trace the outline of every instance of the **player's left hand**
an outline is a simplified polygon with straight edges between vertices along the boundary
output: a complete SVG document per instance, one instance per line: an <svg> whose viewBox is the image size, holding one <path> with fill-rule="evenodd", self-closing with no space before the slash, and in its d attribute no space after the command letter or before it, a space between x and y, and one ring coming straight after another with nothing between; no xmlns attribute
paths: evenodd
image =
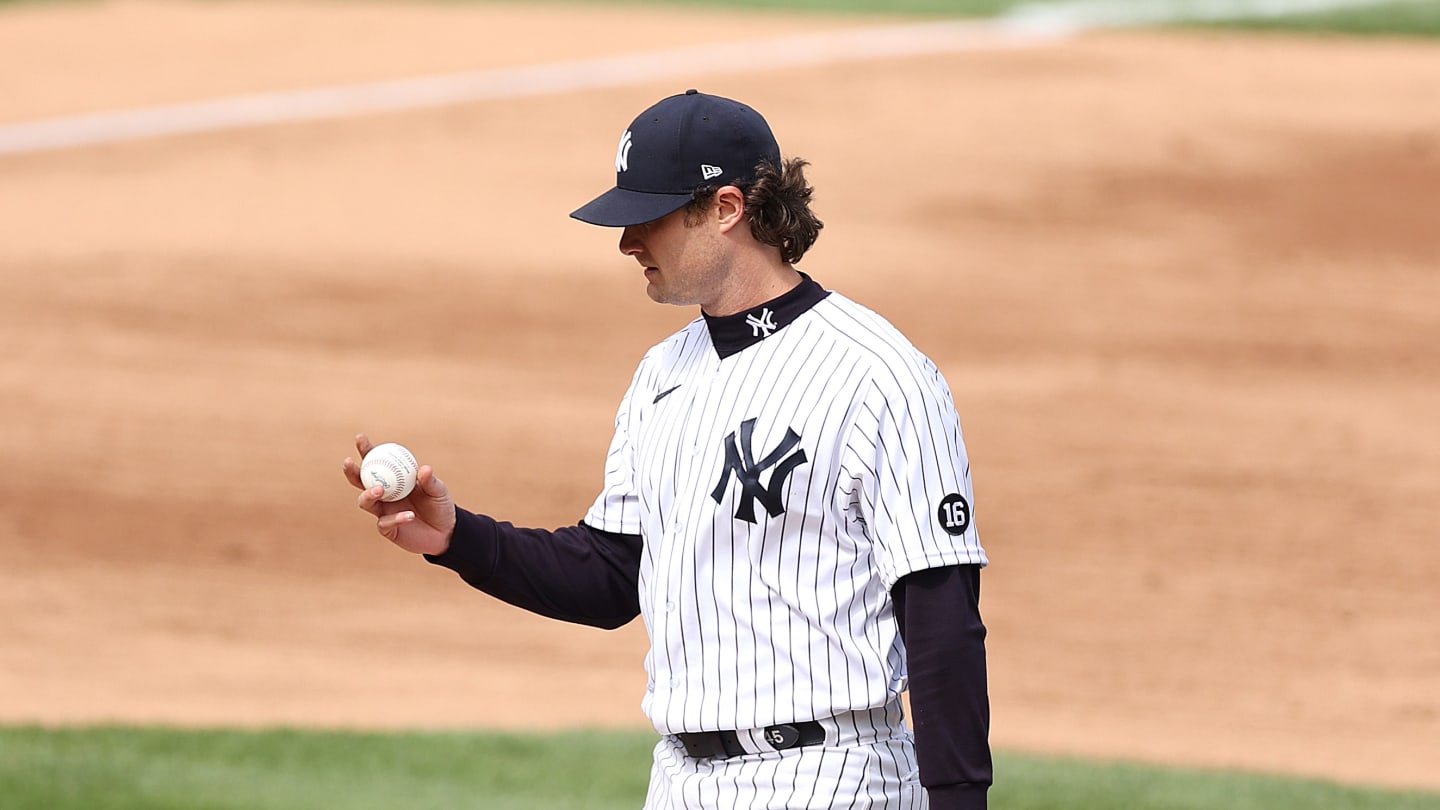
<svg viewBox="0 0 1440 810"><path fill-rule="evenodd" d="M377 531L399 547L409 552L437 555L447 550L455 527L455 506L447 488L428 465L419 466L415 488L407 497L393 502L382 502L383 486L364 487L360 477L360 463L348 456L343 463L343 471L350 484L360 490L356 506L377 517ZM364 433L356 435L356 447L361 459L375 446Z"/></svg>

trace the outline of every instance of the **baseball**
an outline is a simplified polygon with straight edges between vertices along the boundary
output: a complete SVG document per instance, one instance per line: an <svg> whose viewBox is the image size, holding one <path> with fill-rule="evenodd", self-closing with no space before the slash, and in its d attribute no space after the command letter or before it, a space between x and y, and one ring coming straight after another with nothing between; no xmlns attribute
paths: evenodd
<svg viewBox="0 0 1440 810"><path fill-rule="evenodd" d="M418 465L412 453L402 445L393 442L376 445L365 455L360 468L360 478L367 488L379 484L385 489L381 501L393 502L407 497L414 488L418 472Z"/></svg>

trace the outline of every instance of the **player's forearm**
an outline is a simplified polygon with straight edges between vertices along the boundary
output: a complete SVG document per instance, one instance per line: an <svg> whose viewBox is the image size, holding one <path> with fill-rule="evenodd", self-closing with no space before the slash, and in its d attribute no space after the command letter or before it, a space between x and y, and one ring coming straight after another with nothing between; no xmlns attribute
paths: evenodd
<svg viewBox="0 0 1440 810"><path fill-rule="evenodd" d="M518 527L457 508L455 531L448 549L442 555L426 555L427 560L455 571L470 585L515 606L550 618L607 628L621 627L639 614L638 577L642 540L638 537L601 532L583 524L550 531Z"/></svg>
<svg viewBox="0 0 1440 810"><path fill-rule="evenodd" d="M921 571L903 578L894 591L897 619L907 649L912 716L921 781L929 789L931 810L973 810L986 807L986 793L994 775L988 738L989 712L985 649L986 630L979 614L979 566L967 565Z"/></svg>

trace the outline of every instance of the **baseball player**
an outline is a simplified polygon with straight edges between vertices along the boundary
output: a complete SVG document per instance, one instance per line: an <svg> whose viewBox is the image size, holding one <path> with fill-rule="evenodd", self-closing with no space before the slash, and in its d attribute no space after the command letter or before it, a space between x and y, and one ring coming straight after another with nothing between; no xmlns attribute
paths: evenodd
<svg viewBox="0 0 1440 810"><path fill-rule="evenodd" d="M937 367L883 318L795 269L823 226L812 212L803 159L783 159L767 121L744 104L692 90L662 100L640 114L622 134L615 158L616 186L571 214L587 223L620 228L619 250L639 263L653 301L699 308L698 318L645 353L619 407L601 491L579 524L554 530L525 529L459 508L429 466L421 466L417 491L395 504L380 501L381 487L363 488L353 458L343 468L381 534L497 598L555 619L614 629L641 615L650 637L643 710L659 733L645 808L984 808L991 777L984 627L979 612L979 570L988 563L975 529L969 464L951 394ZM913 732L903 716L900 694L909 686ZM362 434L356 444L362 456L372 445Z"/></svg>

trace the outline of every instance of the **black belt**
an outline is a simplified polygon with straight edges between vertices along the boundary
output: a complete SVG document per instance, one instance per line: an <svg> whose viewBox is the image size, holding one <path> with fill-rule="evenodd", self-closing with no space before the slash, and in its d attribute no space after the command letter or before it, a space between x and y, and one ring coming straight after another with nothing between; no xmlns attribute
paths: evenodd
<svg viewBox="0 0 1440 810"><path fill-rule="evenodd" d="M746 754L735 731L682 732L675 735L684 746L689 756L696 758L726 758ZM824 743L825 733L823 726L814 721L801 722L774 725L764 728L762 737L776 751Z"/></svg>

